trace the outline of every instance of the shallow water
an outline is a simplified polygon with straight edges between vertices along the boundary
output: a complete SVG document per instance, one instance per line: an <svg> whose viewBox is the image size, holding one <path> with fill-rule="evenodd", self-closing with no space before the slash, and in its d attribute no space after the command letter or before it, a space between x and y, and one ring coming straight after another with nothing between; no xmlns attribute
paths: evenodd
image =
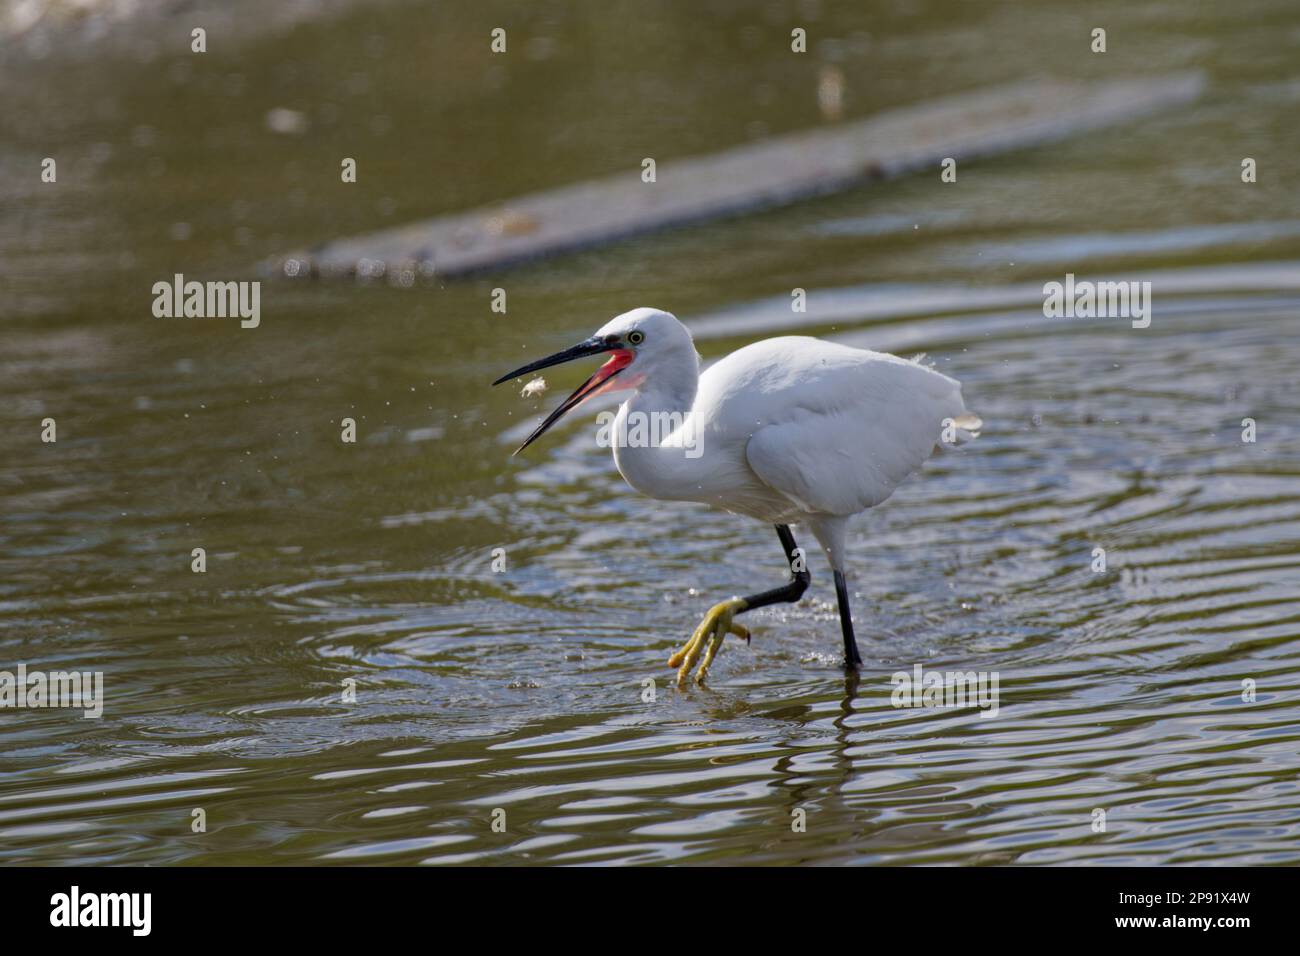
<svg viewBox="0 0 1300 956"><path fill-rule="evenodd" d="M840 12L678 4L658 18L606 3L564 13L486 4L455 16L414 5L370 5L196 59L186 52L5 60L0 124L0 514L0 667L102 669L107 697L100 721L65 710L0 710L0 859L7 863L1300 863L1300 385L1300 163L1300 14L1285 0L1208 10L1207 5L1098 3L1085 20L1070 3L888 4L856 23ZM486 385L505 369L584 337L613 314L638 305L667 307L692 324L706 362L756 337L794 330L929 359L958 379L987 429L966 451L939 457L853 528L850 581L865 666L857 681L842 674L833 590L818 554L805 601L749 615L753 644L728 643L706 688L674 689L664 661L716 599L781 582L784 562L770 528L693 506L646 501L624 486L586 417L511 460L512 443L586 373L558 370L540 401ZM253 278L253 264L286 249L638 164L643 155L688 154L817 123L817 65L834 59L845 73L847 116L1043 72L1099 77L1200 67L1211 83L1201 103L1154 120L962 166L956 185L921 175L758 216L651 237L478 280L395 288L382 283L264 283L261 324L151 318L151 284L167 277ZM1043 318L1041 284L1067 274L1152 280L1154 321ZM915 666L999 674L1000 711L893 708L890 675ZM784 51L792 22L838 41L800 61ZM480 56L489 29L506 21L520 42L505 65ZM277 136L262 119L275 106L305 112L307 132ZM1110 53L1086 52L1093 19L1108 26ZM57 187L33 174L46 154L60 157ZM343 155L359 156L359 183L337 182ZM790 313L789 289L809 289L809 314ZM509 314L489 311L493 286L508 289ZM1241 157L1259 160L1259 182L1240 182ZM357 444L339 442L342 417L357 419ZM57 419L58 443L39 441L44 417ZM190 572L194 547L208 552L207 573Z"/></svg>

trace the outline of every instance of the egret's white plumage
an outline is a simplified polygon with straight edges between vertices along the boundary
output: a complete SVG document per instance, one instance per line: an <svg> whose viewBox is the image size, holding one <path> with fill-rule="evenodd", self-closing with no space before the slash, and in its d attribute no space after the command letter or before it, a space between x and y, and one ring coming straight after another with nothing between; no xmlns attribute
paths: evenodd
<svg viewBox="0 0 1300 956"><path fill-rule="evenodd" d="M671 314L640 308L615 318L597 333L597 338L640 330L645 337L629 367L636 392L620 408L617 426L633 412L684 412L680 435L652 447L614 447L616 465L629 484L650 497L701 502L772 523L808 523L835 567L841 569L846 518L881 503L931 455L948 421L958 439L968 437L979 424L966 410L958 381L916 362L801 336L771 338L740 348L701 373L689 332ZM697 440L702 454L693 458L683 454L682 445Z"/></svg>
<svg viewBox="0 0 1300 956"><path fill-rule="evenodd" d="M499 381L586 355L611 352L611 358L529 436L524 448L566 412L600 391L632 390L615 417L613 435L634 435L637 422L657 417L674 422L672 431L655 443L615 440L613 453L620 473L632 487L653 498L699 502L775 524L788 558L796 548L788 524L808 524L820 542L834 570L848 665L859 662L844 579L846 530L849 517L885 501L908 475L916 471L945 437L958 442L974 436L980 420L967 411L958 382L918 362L796 335L767 339L736 350L702 373L689 331L669 313L643 307L617 316L580 345L514 371ZM746 598L734 598L711 609L689 643L669 661L683 679L708 644L697 678L702 680L727 633L749 635L732 617L755 607L798 599L808 585L807 571L793 569L791 584Z"/></svg>

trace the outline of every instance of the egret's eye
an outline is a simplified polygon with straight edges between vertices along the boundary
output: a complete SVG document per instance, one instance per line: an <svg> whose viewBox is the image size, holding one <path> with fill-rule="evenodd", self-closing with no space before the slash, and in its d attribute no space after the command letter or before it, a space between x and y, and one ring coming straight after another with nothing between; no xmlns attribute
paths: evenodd
<svg viewBox="0 0 1300 956"><path fill-rule="evenodd" d="M644 341L645 337L644 333L638 330L633 330L627 335L627 340L630 344L637 345Z"/></svg>

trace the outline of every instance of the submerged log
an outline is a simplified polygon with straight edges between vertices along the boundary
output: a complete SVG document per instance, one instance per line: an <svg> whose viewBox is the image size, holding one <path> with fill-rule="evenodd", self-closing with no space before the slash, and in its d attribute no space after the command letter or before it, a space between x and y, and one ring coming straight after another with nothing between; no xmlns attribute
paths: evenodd
<svg viewBox="0 0 1300 956"><path fill-rule="evenodd" d="M525 195L498 204L327 243L278 258L270 266L284 275L364 275L408 282L419 276L453 276L494 269L543 256L601 244L645 232L754 211L846 189L867 180L895 176L938 164L947 156L962 161L998 152L1041 144L1190 102L1199 96L1205 81L1199 72L1104 82L1082 82L1045 79L1009 85L888 111L867 119L789 134L699 157L661 162L654 183L642 182L640 158L627 171L604 178Z"/></svg>

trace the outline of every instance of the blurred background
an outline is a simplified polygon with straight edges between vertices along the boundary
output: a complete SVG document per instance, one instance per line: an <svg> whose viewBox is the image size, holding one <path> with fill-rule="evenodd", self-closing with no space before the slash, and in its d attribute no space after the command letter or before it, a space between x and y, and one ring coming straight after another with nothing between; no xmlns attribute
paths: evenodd
<svg viewBox="0 0 1300 956"><path fill-rule="evenodd" d="M0 861L7 863L1300 863L1300 492L1300 336L1300 11L1291 0L1220 2L744 2L184 3L0 0L0 665L104 670L106 716L96 722L69 711L0 711ZM691 506L650 502L629 491L584 424L510 459L511 442L586 373L557 371L551 395L532 400L487 384L520 361L578 341L615 314L644 304L670 310L693 327L706 362L760 336L794 330L929 359L958 379L987 431L967 452L937 460L854 527L851 583L865 664L860 683L844 679L830 577L818 554L805 601L755 614L753 646L728 645L706 689L672 690L665 660L714 601L786 575L771 529ZM258 268L283 252L614 172L827 124L827 76L846 119L1035 76L1101 80L1201 69L1209 85L1197 103L1048 145L962 164L955 185L928 172L757 215L649 236L463 281L285 281ZM1044 319L1039 289L1067 273L1152 279L1154 322ZM894 710L889 674L914 665L1001 673L1001 713ZM154 319L152 285L178 272L195 279L263 279L260 322ZM789 313L791 288L809 289L809 314ZM489 54L492 28L508 29L508 55ZM358 182L339 182L343 156L358 159ZM358 443L339 442L341 418L358 421ZM509 313L489 310L493 287L508 289ZM808 30L808 54L789 52L795 26ZM42 158L57 158L58 183L41 183ZM194 26L207 29L207 53L189 51ZM1094 26L1107 29L1107 53L1089 51ZM192 548L206 548L208 572L190 572ZM1091 573L1093 548L1107 548L1108 572ZM58 443L40 442L43 418L57 420ZM507 809L507 833L491 832L491 809ZM790 832L792 809L808 811L807 833ZM1257 160L1258 182L1241 182L1242 158ZM1257 420L1258 442L1241 442L1242 418ZM491 549L505 548L509 570L493 574Z"/></svg>

